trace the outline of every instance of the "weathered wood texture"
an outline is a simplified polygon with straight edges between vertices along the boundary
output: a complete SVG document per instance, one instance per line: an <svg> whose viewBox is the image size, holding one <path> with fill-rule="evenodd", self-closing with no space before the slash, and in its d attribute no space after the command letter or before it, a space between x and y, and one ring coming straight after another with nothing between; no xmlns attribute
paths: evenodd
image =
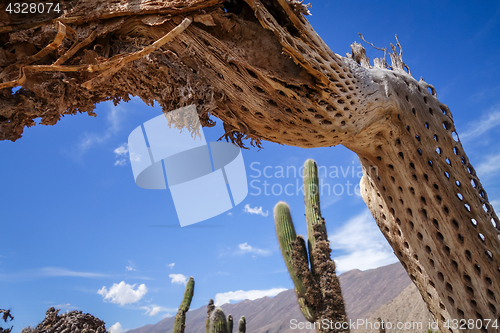
<svg viewBox="0 0 500 333"><path fill-rule="evenodd" d="M317 35L302 15L307 9L295 0L171 1L102 1L95 12L92 1L80 1L57 20L28 28L28 19L12 18L0 31L0 85L6 88L0 90L0 139L16 141L35 118L41 117L41 124L54 125L62 115L86 112L92 116L96 102L128 100L130 95L139 96L147 103L159 102L165 111L196 103L204 126L212 126L211 115L223 120L227 139L242 146L245 138L258 145L261 140L303 147L324 147L341 144L357 153L366 171L362 179L363 197L384 234L441 326L441 332L459 332L443 327L444 321L450 319L499 319L500 279L500 258L499 221L456 135L451 113L447 107L438 101L434 88L423 81L417 81L408 73L400 55L393 49L391 69L379 59L372 68L360 45L352 44L353 55L345 58L333 53ZM187 17L194 22L172 40L139 59L108 68L104 64L142 50L167 34ZM13 94L9 87L20 82L23 88ZM497 332L491 327L487 329L472 329L468 332ZM82 68L71 72L70 66Z"/></svg>

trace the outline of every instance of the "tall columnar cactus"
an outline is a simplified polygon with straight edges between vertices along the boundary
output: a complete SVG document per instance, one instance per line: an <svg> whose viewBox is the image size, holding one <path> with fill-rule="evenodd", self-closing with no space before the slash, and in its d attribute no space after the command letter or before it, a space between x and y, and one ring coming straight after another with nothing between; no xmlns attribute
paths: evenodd
<svg viewBox="0 0 500 333"><path fill-rule="evenodd" d="M233 333L233 319L232 315L228 315L226 320L225 314L222 309L218 307L215 307L212 299L210 299L207 310L206 333ZM239 321L239 328L238 326L239 333L246 333L246 321L244 316L242 316Z"/></svg>
<svg viewBox="0 0 500 333"><path fill-rule="evenodd" d="M230 333L234 332L233 331L233 319L232 315L228 315L227 318L227 331Z"/></svg>
<svg viewBox="0 0 500 333"><path fill-rule="evenodd" d="M238 333L245 333L246 331L246 318L243 316L242 316L239 321L238 328Z"/></svg>
<svg viewBox="0 0 500 333"><path fill-rule="evenodd" d="M226 318L224 313L222 309L217 307L214 310L210 316L209 331L208 333L228 333L228 330Z"/></svg>
<svg viewBox="0 0 500 333"><path fill-rule="evenodd" d="M213 299L210 299L208 304L207 307L207 313L206 324L206 328L205 332L207 333L209 332L210 324L210 317L215 308L214 302Z"/></svg>
<svg viewBox="0 0 500 333"><path fill-rule="evenodd" d="M216 308L212 299L210 299L207 308L206 333L233 333L233 319L232 315L227 315L227 321L223 309ZM186 285L184 296L175 319L174 328L173 333L184 333L185 327L186 313L189 309L194 293L194 281L193 277L190 277ZM239 333L245 333L246 329L246 323L245 318L243 315L239 321Z"/></svg>
<svg viewBox="0 0 500 333"><path fill-rule="evenodd" d="M184 296L181 304L178 310L175 320L173 333L183 333L185 328L186 313L189 309L193 297L194 291L194 281L193 277L190 277L186 285Z"/></svg>
<svg viewBox="0 0 500 333"><path fill-rule="evenodd" d="M335 271L335 262L331 260L329 243L326 231L325 222L321 215L317 167L314 160L308 159L304 165L304 185L306 218L308 235L308 243L307 250L304 238L296 235L295 229L291 218L289 206L284 202L280 202L274 207L275 226L282 254L288 270L294 284L297 297L301 310L307 320L311 322L321 321L326 318L329 325L318 325L318 332L349 332L345 307L338 278Z"/></svg>

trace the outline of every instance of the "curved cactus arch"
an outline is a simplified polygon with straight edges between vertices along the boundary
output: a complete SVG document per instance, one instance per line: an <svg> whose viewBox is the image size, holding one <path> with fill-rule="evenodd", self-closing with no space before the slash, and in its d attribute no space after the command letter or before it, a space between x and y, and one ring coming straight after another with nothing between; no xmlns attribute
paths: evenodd
<svg viewBox="0 0 500 333"><path fill-rule="evenodd" d="M156 101L166 110L194 103L198 105L203 126L212 126L211 114L224 121L225 138L241 146L245 137L257 145L262 140L303 147L323 147L341 144L357 153L366 171L361 181L363 197L381 229L434 315L442 324L449 319L498 319L500 292L500 258L499 221L456 133L450 109L438 100L434 88L423 80L417 81L407 71L400 53L392 52L390 69L382 60L371 66L362 47L353 43L350 57L341 57L330 50L302 15L308 9L295 0L178 0L160 1L130 0L93 2L72 0L65 1L63 14L40 16L34 21L25 17L8 17L0 22L0 39L6 46L0 55L0 140L16 140L39 116L43 125L54 125L62 115L84 112L92 115L96 103L107 100L128 100L130 94L141 97L148 105ZM440 326L442 332L459 332ZM476 332L495 332L491 327ZM168 33L183 30L173 38ZM16 86L23 86L17 92L10 90Z"/></svg>

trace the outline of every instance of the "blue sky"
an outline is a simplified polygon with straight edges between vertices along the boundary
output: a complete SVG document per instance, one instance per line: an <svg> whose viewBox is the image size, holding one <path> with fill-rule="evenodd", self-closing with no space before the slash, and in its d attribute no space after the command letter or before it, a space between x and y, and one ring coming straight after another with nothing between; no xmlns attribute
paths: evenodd
<svg viewBox="0 0 500 333"><path fill-rule="evenodd" d="M360 197L354 193L354 185L358 184L359 163L355 155L342 147L303 149L264 143L264 150L253 148L243 151L250 186L247 198L229 212L189 227L180 228L169 190L143 190L135 185L124 143L133 129L162 112L158 106L149 107L136 97L130 102L118 104L104 103L97 105L96 118L84 115L66 116L55 126L36 126L25 130L24 137L16 142L0 142L1 201L0 266L0 308L11 308L15 317L14 332L41 321L47 308L53 306L66 310L76 309L96 315L118 332L156 322L169 315L174 315L182 297L185 277L194 276L196 285L192 308L203 307L211 297L220 303L275 294L281 290L293 287L280 254L273 223L272 208L281 199L290 204L298 233L306 234L302 193L274 195L271 190L274 184L275 193L288 184L291 191L303 180L290 172L299 168L307 158L313 158L328 171L321 175L325 183L322 206L339 271L374 268L397 261ZM500 207L500 182L495 173L500 170L500 65L499 60L500 6L497 1L483 1L480 6L466 1L431 1L343 2L315 0L309 22L335 52L345 56L351 43L358 40L358 32L377 46L389 46L397 33L404 50L404 60L417 80L421 76L436 88L439 100L450 107L463 145L495 207ZM215 141L224 131L219 125L204 131L208 141ZM380 53L367 46L368 57L381 57ZM279 175L280 167L290 170L288 177ZM264 192L264 180L268 183L268 196Z"/></svg>

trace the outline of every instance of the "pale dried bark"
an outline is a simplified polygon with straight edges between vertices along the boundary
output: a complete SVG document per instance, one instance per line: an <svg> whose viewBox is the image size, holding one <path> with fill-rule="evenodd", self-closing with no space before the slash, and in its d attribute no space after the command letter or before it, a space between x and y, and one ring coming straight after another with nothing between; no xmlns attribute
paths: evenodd
<svg viewBox="0 0 500 333"><path fill-rule="evenodd" d="M500 292L500 248L498 219L456 135L451 113L447 107L438 101L434 88L422 80L417 81L406 72L402 57L393 48L391 69L378 60L372 68L360 45L352 44L353 55L345 58L333 53L319 37L301 14L305 9L294 1L284 0L208 1L201 0L153 1L101 1L96 4L89 1L68 1L67 12L56 20L28 24L26 19L14 18L0 29L3 46L0 50L0 85L18 79L25 62L34 60L30 66L95 66L125 54L139 51L163 37L187 17L194 22L173 40L144 57L125 64L105 80L93 81L103 72L27 71L22 89L13 94L8 88L0 90L0 139L17 140L25 127L33 125L33 119L41 117L42 124L54 125L62 115L84 112L92 115L96 103L106 100L129 100L129 95L140 96L148 105L156 101L167 111L193 103L197 105L204 126L212 126L211 114L224 121L225 137L241 146L245 137L255 145L264 140L302 147L323 147L341 144L357 153L366 171L362 179L363 197L384 234L441 326L441 332L450 332L442 325L446 319L498 319ZM57 20L67 27L65 37L60 43L57 38L58 28ZM52 52L39 58L40 52L56 40L58 44ZM469 332L487 332L480 328ZM488 332L497 331L490 326Z"/></svg>

